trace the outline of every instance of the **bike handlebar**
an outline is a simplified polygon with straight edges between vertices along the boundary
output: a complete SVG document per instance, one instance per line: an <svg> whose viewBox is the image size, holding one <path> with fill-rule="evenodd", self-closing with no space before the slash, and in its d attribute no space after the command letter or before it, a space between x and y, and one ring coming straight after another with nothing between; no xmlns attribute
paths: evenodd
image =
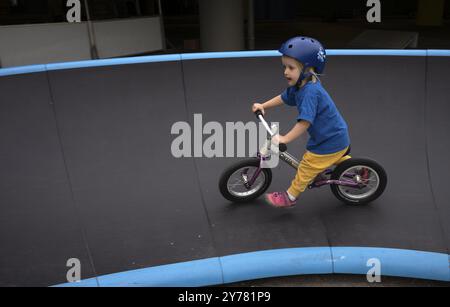
<svg viewBox="0 0 450 307"><path fill-rule="evenodd" d="M254 113L259 120L261 121L268 132L273 138L274 134L270 128L268 124L265 120L263 114L261 110L256 110ZM285 152L287 149L287 145L283 143L280 143L278 144L280 152Z"/></svg>
<svg viewBox="0 0 450 307"><path fill-rule="evenodd" d="M261 110L257 110L253 113L258 117L259 115L263 115L263 114Z"/></svg>
<svg viewBox="0 0 450 307"><path fill-rule="evenodd" d="M280 152L284 152L287 151L287 145L284 143L279 143L279 150Z"/></svg>

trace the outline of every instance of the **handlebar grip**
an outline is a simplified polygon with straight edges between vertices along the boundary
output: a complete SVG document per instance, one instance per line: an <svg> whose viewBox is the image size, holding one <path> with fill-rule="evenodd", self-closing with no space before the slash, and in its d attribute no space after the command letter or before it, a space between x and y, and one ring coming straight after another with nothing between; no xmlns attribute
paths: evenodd
<svg viewBox="0 0 450 307"><path fill-rule="evenodd" d="M288 151L287 150L287 145L283 143L279 143L279 151L282 152Z"/></svg>
<svg viewBox="0 0 450 307"><path fill-rule="evenodd" d="M261 110L256 110L254 113L256 116L257 118L259 115L263 115L263 114Z"/></svg>

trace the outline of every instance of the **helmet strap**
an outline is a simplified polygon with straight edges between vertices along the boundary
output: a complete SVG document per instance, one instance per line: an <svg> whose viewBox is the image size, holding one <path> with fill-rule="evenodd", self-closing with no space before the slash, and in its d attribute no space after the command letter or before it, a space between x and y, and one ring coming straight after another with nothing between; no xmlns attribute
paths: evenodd
<svg viewBox="0 0 450 307"><path fill-rule="evenodd" d="M297 84L300 86L304 79L308 78L312 76L312 73L310 72L304 73L305 69L303 69L298 79Z"/></svg>
<svg viewBox="0 0 450 307"><path fill-rule="evenodd" d="M318 74L313 71L312 72L311 71L312 75L316 76L314 77L318 79L317 80L321 83L321 81L319 77L318 78Z"/></svg>

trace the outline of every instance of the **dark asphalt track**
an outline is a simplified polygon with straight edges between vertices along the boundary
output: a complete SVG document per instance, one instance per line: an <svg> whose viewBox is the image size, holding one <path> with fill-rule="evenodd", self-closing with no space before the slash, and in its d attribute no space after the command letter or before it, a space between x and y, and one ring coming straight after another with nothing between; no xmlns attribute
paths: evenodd
<svg viewBox="0 0 450 307"><path fill-rule="evenodd" d="M256 121L250 110L251 103L264 101L281 93L285 87L279 57L227 58L158 62L51 70L15 75L0 76L0 247L0 286L47 286L66 282L66 263L69 258L80 258L83 279L112 273L212 257L279 248L340 246L383 247L450 254L450 194L446 178L450 171L449 152L450 110L450 57L396 56L331 56L322 82L349 124L352 143L352 155L372 157L384 166L390 178L385 193L371 205L360 207L345 206L336 200L328 187L305 192L301 197L297 208L288 211L271 209L260 200L246 204L231 204L222 198L216 185L222 170L239 158L173 158L170 149L174 136L170 134L172 124L178 121L193 122L193 113L202 113L204 122ZM296 110L287 106L267 112L267 119L281 122L281 132L286 133L295 122ZM294 175L294 170L285 165L275 168L271 191L286 189ZM298 157L303 153L306 138L290 145L289 152Z"/></svg>

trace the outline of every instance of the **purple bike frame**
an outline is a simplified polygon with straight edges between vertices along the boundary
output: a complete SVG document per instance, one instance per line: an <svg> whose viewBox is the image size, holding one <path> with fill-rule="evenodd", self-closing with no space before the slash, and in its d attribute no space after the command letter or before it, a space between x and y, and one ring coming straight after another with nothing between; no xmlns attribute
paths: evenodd
<svg viewBox="0 0 450 307"><path fill-rule="evenodd" d="M309 185L309 188L315 188L320 187L326 185L333 184L350 187L357 188L359 187L359 184L353 181L345 180L336 180L326 179L328 180L323 180L315 182L315 181ZM287 152L280 154L280 159L292 166L299 165L295 158L293 162L293 157L289 155L286 157ZM253 175L251 179L247 182L247 186L250 187L252 186L261 172L261 167L259 167ZM262 161L267 159L258 152L258 158ZM344 174L344 177L353 178L353 175L349 174ZM244 172L245 176L247 174L248 168ZM331 171L327 169L326 173L331 173ZM292 163L296 161L297 163Z"/></svg>

